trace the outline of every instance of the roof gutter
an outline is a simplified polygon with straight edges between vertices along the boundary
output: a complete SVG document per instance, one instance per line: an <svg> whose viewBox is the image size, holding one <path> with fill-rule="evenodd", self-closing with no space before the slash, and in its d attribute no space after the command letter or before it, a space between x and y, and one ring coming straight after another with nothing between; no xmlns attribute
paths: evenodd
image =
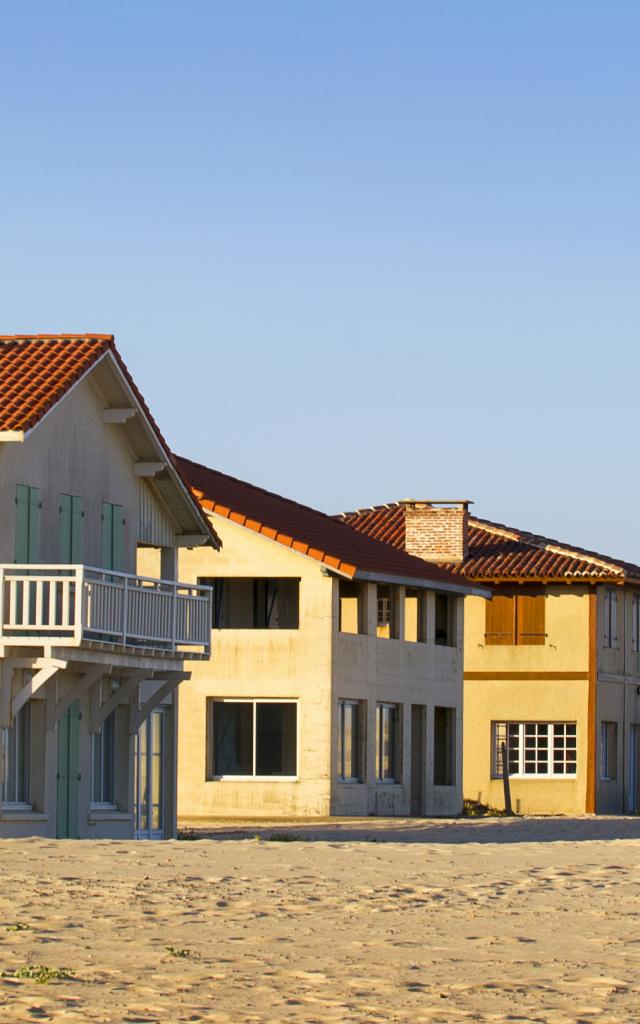
<svg viewBox="0 0 640 1024"><path fill-rule="evenodd" d="M453 593L465 596L476 596L489 600L493 596L490 590L478 586L428 580L422 578L402 577L384 574L365 572L357 570L353 578L365 582L398 585Z"/></svg>

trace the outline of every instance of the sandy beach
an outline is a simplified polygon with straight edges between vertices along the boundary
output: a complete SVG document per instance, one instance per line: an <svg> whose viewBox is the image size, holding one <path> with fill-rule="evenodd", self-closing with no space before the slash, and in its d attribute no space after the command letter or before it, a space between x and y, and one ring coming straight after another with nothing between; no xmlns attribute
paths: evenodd
<svg viewBox="0 0 640 1024"><path fill-rule="evenodd" d="M0 1022L28 1021L161 1022L447 1022L453 1021L622 1022L640 1020L640 823L639 819L495 819L461 822L367 821L299 825L230 825L211 830L213 838L159 843L8 840L0 844L2 883L0 900ZM14 976L26 967L40 965L69 971L71 976L45 984Z"/></svg>

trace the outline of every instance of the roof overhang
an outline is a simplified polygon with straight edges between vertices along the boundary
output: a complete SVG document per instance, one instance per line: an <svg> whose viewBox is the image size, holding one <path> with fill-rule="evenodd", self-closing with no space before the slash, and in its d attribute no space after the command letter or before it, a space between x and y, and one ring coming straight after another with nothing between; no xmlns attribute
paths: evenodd
<svg viewBox="0 0 640 1024"><path fill-rule="evenodd" d="M461 583L459 584L446 581L430 580L424 578L404 577L360 571L356 570L353 579L365 582L396 585L442 592L447 592L465 596L475 596L490 600L493 593L488 589L470 584Z"/></svg>

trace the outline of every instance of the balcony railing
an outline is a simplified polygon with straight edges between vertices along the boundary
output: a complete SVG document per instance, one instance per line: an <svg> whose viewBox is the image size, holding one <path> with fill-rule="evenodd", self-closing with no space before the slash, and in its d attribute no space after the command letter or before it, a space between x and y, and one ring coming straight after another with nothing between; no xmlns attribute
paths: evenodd
<svg viewBox="0 0 640 1024"><path fill-rule="evenodd" d="M0 642L16 645L31 645L48 642L79 646L88 641L189 657L197 649L207 656L210 650L211 618L211 590L207 587L145 577L79 565L0 565Z"/></svg>

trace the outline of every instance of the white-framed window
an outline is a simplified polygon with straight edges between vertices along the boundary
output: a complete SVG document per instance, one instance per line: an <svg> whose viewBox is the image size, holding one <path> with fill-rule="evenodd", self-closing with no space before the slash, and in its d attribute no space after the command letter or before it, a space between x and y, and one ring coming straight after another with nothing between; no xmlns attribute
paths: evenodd
<svg viewBox="0 0 640 1024"><path fill-rule="evenodd" d="M30 733L30 705L28 701L17 714L11 727L2 729L0 733L1 778L0 793L0 803L10 805L29 806Z"/></svg>
<svg viewBox="0 0 640 1024"><path fill-rule="evenodd" d="M91 735L92 755L91 802L95 806L115 807L115 736L116 714L115 709L105 720L99 731Z"/></svg>
<svg viewBox="0 0 640 1024"><path fill-rule="evenodd" d="M604 594L604 627L603 640L605 648L618 648L618 593L612 588L606 588Z"/></svg>
<svg viewBox="0 0 640 1024"><path fill-rule="evenodd" d="M631 648L632 652L636 653L640 652L640 594L634 593L632 597L632 629Z"/></svg>
<svg viewBox="0 0 640 1024"><path fill-rule="evenodd" d="M361 702L352 700L340 700L338 704L338 778L345 782L361 782L363 774L363 769L361 755L362 748L361 737L362 707Z"/></svg>
<svg viewBox="0 0 640 1024"><path fill-rule="evenodd" d="M617 779L617 742L618 726L617 722L607 721L602 721L601 726L601 780L614 781Z"/></svg>
<svg viewBox="0 0 640 1024"><path fill-rule="evenodd" d="M397 704L379 703L376 708L376 783L394 783L399 781L399 718L399 708Z"/></svg>
<svg viewBox="0 0 640 1024"><path fill-rule="evenodd" d="M298 705L296 700L264 699L209 698L209 755L208 778L284 778L293 779L297 778L298 718Z"/></svg>
<svg viewBox="0 0 640 1024"><path fill-rule="evenodd" d="M502 777L503 771L502 749L504 744L506 749L509 775L516 777L572 777L576 776L577 742L576 722L492 722L492 778Z"/></svg>

